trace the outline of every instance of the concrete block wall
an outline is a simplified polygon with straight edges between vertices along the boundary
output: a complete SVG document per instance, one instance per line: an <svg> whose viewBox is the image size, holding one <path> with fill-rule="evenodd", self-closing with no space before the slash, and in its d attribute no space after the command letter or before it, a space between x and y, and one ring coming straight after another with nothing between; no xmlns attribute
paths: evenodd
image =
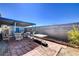
<svg viewBox="0 0 79 59"><path fill-rule="evenodd" d="M57 39L58 40L64 41L68 41L68 31L70 31L72 29L73 25L77 25L75 26L79 27L79 24L78 26L79 23L69 23L71 24L62 24L56 25L44 26L36 27L36 31L41 34L45 34L49 36Z"/></svg>

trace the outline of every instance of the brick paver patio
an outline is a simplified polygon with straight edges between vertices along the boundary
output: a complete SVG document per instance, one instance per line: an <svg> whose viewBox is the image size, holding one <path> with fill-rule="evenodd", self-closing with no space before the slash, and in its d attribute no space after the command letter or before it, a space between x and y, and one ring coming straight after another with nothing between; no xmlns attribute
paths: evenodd
<svg viewBox="0 0 79 59"><path fill-rule="evenodd" d="M40 45L36 43L31 40L32 39L25 38L25 39L18 41L14 40L4 41L0 41L0 56L19 56L24 54L32 50L38 46Z"/></svg>

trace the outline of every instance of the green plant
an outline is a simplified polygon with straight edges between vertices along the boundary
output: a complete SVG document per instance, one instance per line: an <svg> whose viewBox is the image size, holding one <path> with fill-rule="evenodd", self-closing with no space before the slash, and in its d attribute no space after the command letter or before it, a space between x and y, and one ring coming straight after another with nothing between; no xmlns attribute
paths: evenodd
<svg viewBox="0 0 79 59"><path fill-rule="evenodd" d="M76 26L72 26L74 27L68 32L68 38L70 43L73 44L79 45L79 31L77 27Z"/></svg>

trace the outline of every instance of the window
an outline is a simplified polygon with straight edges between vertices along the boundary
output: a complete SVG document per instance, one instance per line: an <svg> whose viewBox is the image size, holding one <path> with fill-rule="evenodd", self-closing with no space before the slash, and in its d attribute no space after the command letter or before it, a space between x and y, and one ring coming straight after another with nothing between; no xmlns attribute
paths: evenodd
<svg viewBox="0 0 79 59"><path fill-rule="evenodd" d="M20 32L19 28L16 28L16 31L14 32L19 33Z"/></svg>

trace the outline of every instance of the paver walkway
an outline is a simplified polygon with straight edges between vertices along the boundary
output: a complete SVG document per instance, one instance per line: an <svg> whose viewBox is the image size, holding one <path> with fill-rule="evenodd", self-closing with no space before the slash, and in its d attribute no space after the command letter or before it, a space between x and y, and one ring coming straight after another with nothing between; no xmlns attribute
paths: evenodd
<svg viewBox="0 0 79 59"><path fill-rule="evenodd" d="M60 52L57 56L79 56L79 49L71 48L72 47L68 47L64 49L63 47Z"/></svg>
<svg viewBox="0 0 79 59"><path fill-rule="evenodd" d="M27 38L21 40L19 41L16 41L16 40L9 40L9 41L0 41L0 56L66 56L67 55L71 56L71 55L79 55L79 50L71 47L69 47L59 44L45 40L46 43L48 44L48 47L45 47L37 43L35 41L32 41L31 39ZM62 49L61 48L62 48ZM61 49L61 50L60 49Z"/></svg>
<svg viewBox="0 0 79 59"><path fill-rule="evenodd" d="M24 56L56 56L60 49L62 48L66 48L68 46L61 45L53 42L47 41L45 40L48 45L48 47L41 46L41 45L37 47L31 51L23 55Z"/></svg>
<svg viewBox="0 0 79 59"><path fill-rule="evenodd" d="M31 40L32 39L25 38L25 39L18 41L14 40L4 41L0 41L0 56L19 56L24 54L32 50L38 46L40 45L36 43Z"/></svg>

